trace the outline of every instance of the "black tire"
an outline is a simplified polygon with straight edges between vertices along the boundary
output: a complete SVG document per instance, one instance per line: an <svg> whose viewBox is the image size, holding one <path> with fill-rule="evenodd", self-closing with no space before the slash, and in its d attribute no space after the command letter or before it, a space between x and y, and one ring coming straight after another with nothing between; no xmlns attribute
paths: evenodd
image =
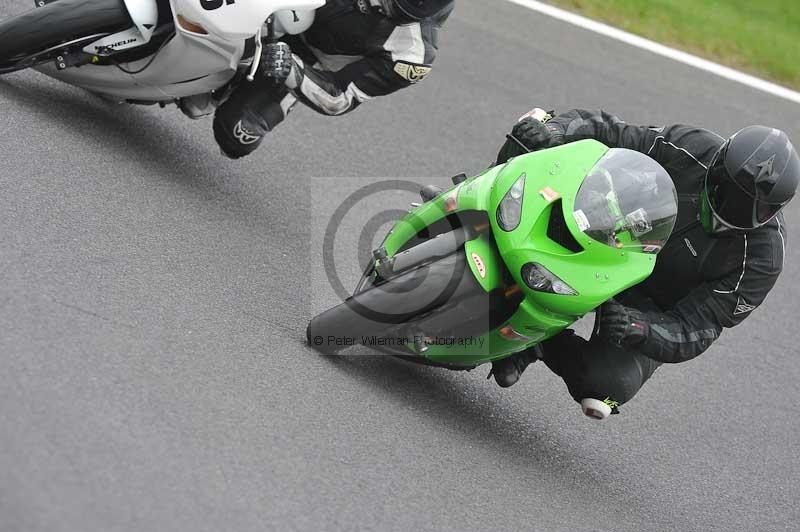
<svg viewBox="0 0 800 532"><path fill-rule="evenodd" d="M477 285L466 263L465 254L461 251L437 261L403 273L377 286L368 288L339 305L315 317L307 327L307 340L310 346L323 354L334 354L359 342L360 337L377 337L401 330L418 316L423 316L444 304L458 301L464 294L473 291ZM353 343L342 341L344 339L354 339Z"/></svg>
<svg viewBox="0 0 800 532"><path fill-rule="evenodd" d="M81 38L99 34L109 34L124 30L133 25L123 0L60 0L55 2L0 22L0 73L33 66L39 61L29 59L44 50ZM41 60L50 59L46 57Z"/></svg>

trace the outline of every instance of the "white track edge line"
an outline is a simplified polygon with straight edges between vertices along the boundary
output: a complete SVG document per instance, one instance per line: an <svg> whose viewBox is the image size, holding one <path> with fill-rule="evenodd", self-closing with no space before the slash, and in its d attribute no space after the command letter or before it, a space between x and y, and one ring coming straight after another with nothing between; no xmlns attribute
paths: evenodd
<svg viewBox="0 0 800 532"><path fill-rule="evenodd" d="M696 56L655 42L608 25L536 0L505 0L511 3L536 11L551 17L628 44L674 60L767 93L795 102L800 104L800 92L776 84Z"/></svg>

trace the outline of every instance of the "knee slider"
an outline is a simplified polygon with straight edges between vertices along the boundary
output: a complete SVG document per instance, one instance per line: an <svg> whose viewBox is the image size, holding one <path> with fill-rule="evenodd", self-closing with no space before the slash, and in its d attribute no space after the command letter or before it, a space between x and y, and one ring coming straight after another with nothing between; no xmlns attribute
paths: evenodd
<svg viewBox="0 0 800 532"><path fill-rule="evenodd" d="M612 407L605 402L591 398L585 398L580 401L581 407L584 414L592 419L601 420L607 419L612 414Z"/></svg>

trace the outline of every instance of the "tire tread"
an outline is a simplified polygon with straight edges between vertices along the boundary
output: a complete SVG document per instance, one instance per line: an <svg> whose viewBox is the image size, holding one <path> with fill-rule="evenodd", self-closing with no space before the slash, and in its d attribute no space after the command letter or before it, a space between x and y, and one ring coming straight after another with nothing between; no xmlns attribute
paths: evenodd
<svg viewBox="0 0 800 532"><path fill-rule="evenodd" d="M0 22L0 63L10 61L22 55L33 54L45 49L70 40L96 33L121 31L133 25L123 0L60 0Z"/></svg>

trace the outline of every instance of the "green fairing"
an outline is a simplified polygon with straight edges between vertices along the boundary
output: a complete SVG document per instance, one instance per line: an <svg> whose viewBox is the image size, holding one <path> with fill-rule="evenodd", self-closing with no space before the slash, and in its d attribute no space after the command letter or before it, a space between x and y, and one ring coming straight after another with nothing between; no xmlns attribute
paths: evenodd
<svg viewBox="0 0 800 532"><path fill-rule="evenodd" d="M700 203L701 207L700 214L700 218L702 226L707 234L713 234L714 230L713 221L713 214L711 210L705 190L701 194Z"/></svg>
<svg viewBox="0 0 800 532"><path fill-rule="evenodd" d="M512 317L500 326L467 342L456 342L452 345L431 345L423 355L432 362L455 366L473 366L505 357L530 347L558 333L615 295L646 279L655 267L655 254L605 245L582 231L574 215L576 196L587 175L610 149L595 140L587 140L514 158L504 165L493 168L460 184L414 210L398 222L382 244L391 257L423 228L454 213L483 210L488 214L494 239L485 235L465 244L465 251L471 272L486 292L503 287L502 273L506 268L522 291L524 299ZM563 295L533 291L523 281L521 271L526 263L538 263L570 285L578 295ZM499 227L496 212L505 195L524 173L525 177L521 219L518 226L509 232ZM552 209L561 209L568 228L583 250L574 253L547 237L547 230ZM632 243L632 238L621 237L616 241L620 246ZM480 272L478 262L484 264L484 277ZM448 213L447 206L453 207L454 198L457 206ZM608 205L612 213L618 206ZM508 325L515 333L508 335Z"/></svg>

